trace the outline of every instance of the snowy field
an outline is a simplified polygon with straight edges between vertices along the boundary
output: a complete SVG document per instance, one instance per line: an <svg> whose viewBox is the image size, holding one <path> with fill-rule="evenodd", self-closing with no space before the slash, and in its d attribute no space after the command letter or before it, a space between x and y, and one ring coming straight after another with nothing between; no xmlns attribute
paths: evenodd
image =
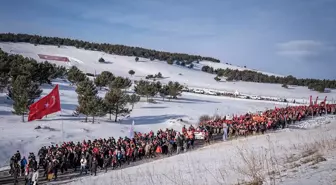
<svg viewBox="0 0 336 185"><path fill-rule="evenodd" d="M242 174L244 167L250 166L241 158L254 156L256 161L263 161L260 174L269 181L267 173L271 170L274 178L280 184L326 184L333 184L336 176L335 161L336 151L336 124L335 117L329 116L303 122L293 127L278 132L260 136L255 136L213 145L188 153L105 174L76 180L70 184L76 185L81 184L137 184L186 184L236 184L243 181L250 181L249 174ZM200 115L238 115L249 112L263 111L270 108L288 106L284 103L229 98L223 97L188 93L184 93L178 99L170 101L155 97L155 103L148 103L143 100L136 104L130 115L117 123L108 120L108 116L96 119L95 124L83 122L84 117L73 117L72 114L77 105L77 95L74 87L61 80L53 82L59 85L62 111L37 121L21 123L21 116L12 115L12 102L6 98L5 94L0 94L0 168L8 166L10 157L18 150L25 156L30 152L37 152L40 147L60 143L64 141L79 141L91 139L128 136L131 123L135 120L135 131L145 132L168 128L181 129L183 125L196 124ZM96 51L89 51L72 47L36 46L25 43L0 43L1 49L8 53L19 54L41 61L36 54L64 56L70 59L70 63L51 61L50 62L67 66L75 65L87 73L99 73L107 69L118 76L128 76L133 80L144 79L146 75L161 72L165 78L161 82L177 81L189 87L195 87L233 92L237 90L243 94L288 98L307 99L311 95L321 99L327 95L329 100L336 99L336 91L324 94L308 90L307 87L292 87L288 89L282 88L280 84L263 84L243 82L215 82L214 76L200 71L201 65L209 65L215 68L229 68L242 70L244 68L223 64L216 64L205 61L195 65L195 69L190 69L179 66L169 65L162 61L151 61L140 58L139 62L135 62L134 57L111 55ZM321 154L328 161L312 165L307 163L301 161L310 156L302 157L289 163L287 159L305 152L311 146L317 147L314 155ZM49 93L53 87L43 84L43 96ZM107 64L97 63L100 56L106 60ZM127 72L132 69L136 74L131 78ZM106 91L100 91L99 95L103 97ZM38 125L42 129L35 129ZM246 171L258 171L250 169Z"/></svg>
<svg viewBox="0 0 336 185"><path fill-rule="evenodd" d="M215 63L203 61L198 64L195 63L195 69L187 69L189 68L173 65L169 65L163 61L151 61L147 59L140 58L139 62L135 62L135 57L112 55L101 52L81 49L77 49L74 47L62 46L59 48L56 46L34 45L27 43L0 43L0 48L6 52L14 54L21 54L24 56L33 58L41 62L37 54L43 54L68 57L71 61L69 65L74 65L78 67L86 73L99 73L102 71L107 70L118 76L129 76L128 71L132 69L135 71L134 80L138 80L150 74L154 74L161 72L165 79L161 80L162 82L173 81L178 81L182 84L191 87L203 88L217 90L232 92L238 91L243 94L262 96L269 96L283 98L287 98L308 99L311 94L314 97L319 96L321 100L327 95L329 101L336 98L336 93L333 89L330 93L325 94L309 90L307 87L296 87L292 86L288 89L282 88L280 84L268 84L245 82L216 82L214 79L214 75L200 71L200 68L204 65L212 66L215 68L227 68L243 70L245 68L219 63ZM99 57L102 57L108 62L103 64L98 62ZM54 63L68 65L64 64L64 62L58 62L54 61Z"/></svg>
<svg viewBox="0 0 336 185"><path fill-rule="evenodd" d="M313 185L330 185L336 183L336 122L334 117L319 118L314 122L321 122L320 126L312 128L308 130L282 130L276 133L272 133L264 135L253 136L207 146L198 150L133 167L115 171L95 177L84 177L68 184L75 185L91 185L106 184L135 185L146 185L159 184L163 185L178 184L190 185L199 184L203 185L232 184L236 184L244 182L251 182L254 178L251 176L256 175L272 185L275 178L275 184L292 185L296 184ZM317 126L302 122L310 127Z"/></svg>
<svg viewBox="0 0 336 185"><path fill-rule="evenodd" d="M1 122L0 127L0 149L0 166L8 165L8 161L13 152L19 150L26 155L30 152L36 152L40 147L61 142L64 138L65 141L81 141L84 139L107 138L112 136L116 137L123 136L129 136L129 129L133 119L136 125L135 131L147 132L151 130L155 131L159 129L172 128L180 130L183 125L193 124L197 123L199 117L205 114L212 115L216 114L221 115L243 114L249 112L254 112L271 108L285 106L288 104L273 102L248 100L240 99L239 100L223 97L216 97L204 95L198 95L190 93L184 93L178 99L169 101L156 98L156 103L148 103L144 100L134 106L129 118L125 118L118 123L108 122L108 116L96 119L95 124L83 122L84 118L78 117L73 117L72 114L77 105L77 95L74 87L65 82L58 81L54 84L59 84L62 112L50 115L42 120L26 123L21 123L21 117L12 115L12 108L10 100L7 100L3 93L0 97L0 118ZM44 84L42 97L51 91L52 87ZM46 127L48 128L35 130L36 126ZM103 97L106 93L100 90L99 95ZM63 135L61 133L63 122ZM176 120L181 118L183 122Z"/></svg>

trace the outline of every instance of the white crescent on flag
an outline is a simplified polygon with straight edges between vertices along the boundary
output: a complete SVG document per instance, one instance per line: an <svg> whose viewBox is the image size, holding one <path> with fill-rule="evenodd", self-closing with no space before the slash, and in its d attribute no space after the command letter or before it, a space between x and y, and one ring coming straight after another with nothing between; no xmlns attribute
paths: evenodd
<svg viewBox="0 0 336 185"><path fill-rule="evenodd" d="M50 97L52 98L52 101L53 99L51 106L50 104L51 107L55 105L56 100L55 96Z"/></svg>

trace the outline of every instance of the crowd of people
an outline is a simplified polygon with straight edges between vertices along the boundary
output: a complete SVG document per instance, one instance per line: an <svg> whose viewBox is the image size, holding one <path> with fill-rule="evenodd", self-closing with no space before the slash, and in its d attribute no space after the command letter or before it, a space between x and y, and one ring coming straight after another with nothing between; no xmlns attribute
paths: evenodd
<svg viewBox="0 0 336 185"><path fill-rule="evenodd" d="M195 142L195 133L204 133L204 137L205 143L210 143L214 135L222 135L224 141L231 137L246 136L250 134L260 133L264 134L267 130L285 128L290 124L303 120L310 116L320 116L323 114L336 114L336 104L328 105L292 106L281 108L277 108L259 113L249 113L239 116L234 116L229 119L225 117L208 120L202 122L196 127L190 125L188 128L184 126L180 132L172 129L158 130L155 134L152 130L148 133L135 132L132 138L125 137L116 139L112 137L105 139L85 140L81 142L65 142L58 145L44 146L38 151L38 163L34 154L30 153L27 161L24 155L22 159L19 151L11 157L10 172L14 177L16 185L18 176L23 175L26 177L26 184L37 184L39 175L37 170L42 168L44 173L43 176L48 180L57 180L58 172L64 173L70 170L77 171L81 174L90 172L91 175L96 175L98 167L106 172L109 168L115 169L141 159L146 158L154 158L160 155L172 155L187 151L194 148Z"/></svg>

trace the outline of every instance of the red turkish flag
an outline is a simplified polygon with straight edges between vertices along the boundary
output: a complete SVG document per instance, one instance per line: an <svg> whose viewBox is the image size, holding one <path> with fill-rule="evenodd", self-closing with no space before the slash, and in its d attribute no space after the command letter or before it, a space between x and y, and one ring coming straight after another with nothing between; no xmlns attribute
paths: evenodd
<svg viewBox="0 0 336 185"><path fill-rule="evenodd" d="M51 114L57 112L61 110L60 102L59 89L58 85L56 85L52 91L49 94L42 98L41 99L30 106L29 111L28 121L32 121L37 119L41 119L45 116L49 114Z"/></svg>

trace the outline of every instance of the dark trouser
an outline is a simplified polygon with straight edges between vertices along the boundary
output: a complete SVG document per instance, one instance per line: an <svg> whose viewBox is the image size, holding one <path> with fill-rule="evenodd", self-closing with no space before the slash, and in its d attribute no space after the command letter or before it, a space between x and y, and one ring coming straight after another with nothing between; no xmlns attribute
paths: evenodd
<svg viewBox="0 0 336 185"><path fill-rule="evenodd" d="M118 165L120 168L121 166L121 159L118 159L117 163L118 162L117 166Z"/></svg>
<svg viewBox="0 0 336 185"><path fill-rule="evenodd" d="M21 175L24 175L24 166L21 166Z"/></svg>
<svg viewBox="0 0 336 185"><path fill-rule="evenodd" d="M109 165L105 164L104 165L105 172L107 172L108 166Z"/></svg>
<svg viewBox="0 0 336 185"><path fill-rule="evenodd" d="M57 179L57 175L58 169L56 168L54 168L53 172L54 170L54 179L56 180Z"/></svg>
<svg viewBox="0 0 336 185"><path fill-rule="evenodd" d="M84 170L87 175L87 170L85 166L81 166L80 171L80 176L83 172Z"/></svg>
<svg viewBox="0 0 336 185"><path fill-rule="evenodd" d="M191 139L190 141L190 145L193 150L194 144L194 139Z"/></svg>
<svg viewBox="0 0 336 185"><path fill-rule="evenodd" d="M94 167L91 171L91 175L95 174L94 175L96 176L97 171L97 167Z"/></svg>

